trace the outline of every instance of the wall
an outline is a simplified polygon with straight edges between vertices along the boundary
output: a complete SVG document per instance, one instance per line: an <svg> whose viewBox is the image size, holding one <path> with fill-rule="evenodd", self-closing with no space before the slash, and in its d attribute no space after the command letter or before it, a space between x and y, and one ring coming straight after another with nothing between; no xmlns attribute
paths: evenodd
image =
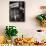
<svg viewBox="0 0 46 46"><path fill-rule="evenodd" d="M0 34L2 34L4 32L4 29L6 25L15 25L17 27L18 30L19 31L18 36L21 36L23 34L24 36L31 36L31 34L36 33L36 31L37 29L43 29L43 30L46 30L46 28L40 27L36 20L35 20L35 17L36 15L41 13L40 6L42 6L42 5L46 5L46 0L24 0L25 1L25 22L19 22L17 23L17 22L9 22L9 2L10 0L0 0ZM12 1L12 0L11 0ZM13 1L14 1L14 0ZM19 0L18 0L19 1ZM20 1L21 1L21 0Z"/></svg>

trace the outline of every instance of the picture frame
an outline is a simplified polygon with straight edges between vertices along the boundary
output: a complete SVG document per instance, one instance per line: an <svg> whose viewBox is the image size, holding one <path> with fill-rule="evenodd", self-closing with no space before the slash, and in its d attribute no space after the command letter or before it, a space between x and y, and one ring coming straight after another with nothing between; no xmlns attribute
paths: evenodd
<svg viewBox="0 0 46 46"><path fill-rule="evenodd" d="M25 2L23 1L10 1L9 4L9 21L12 22L24 22L25 20Z"/></svg>

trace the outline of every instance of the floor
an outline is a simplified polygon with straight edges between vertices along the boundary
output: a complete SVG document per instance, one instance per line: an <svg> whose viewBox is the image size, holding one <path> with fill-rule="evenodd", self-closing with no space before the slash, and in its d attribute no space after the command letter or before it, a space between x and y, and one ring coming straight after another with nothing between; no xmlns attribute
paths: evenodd
<svg viewBox="0 0 46 46"><path fill-rule="evenodd" d="M14 45L17 46L46 46L46 44L39 45L29 44L24 44L22 45Z"/></svg>

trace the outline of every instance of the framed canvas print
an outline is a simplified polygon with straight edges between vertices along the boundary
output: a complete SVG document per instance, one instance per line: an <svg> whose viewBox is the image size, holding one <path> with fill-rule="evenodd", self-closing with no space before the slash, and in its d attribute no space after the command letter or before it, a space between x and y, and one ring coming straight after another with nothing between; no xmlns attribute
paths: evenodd
<svg viewBox="0 0 46 46"><path fill-rule="evenodd" d="M12 22L24 22L25 20L25 2L23 1L10 1L9 4L9 21Z"/></svg>

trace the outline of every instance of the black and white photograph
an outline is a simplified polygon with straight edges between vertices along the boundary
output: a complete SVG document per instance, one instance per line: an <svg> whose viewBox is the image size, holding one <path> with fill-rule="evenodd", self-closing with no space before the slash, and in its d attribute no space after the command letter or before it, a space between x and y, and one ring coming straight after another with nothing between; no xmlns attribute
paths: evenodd
<svg viewBox="0 0 46 46"><path fill-rule="evenodd" d="M24 22L25 20L25 2L23 1L10 1L9 4L9 21L12 22Z"/></svg>

